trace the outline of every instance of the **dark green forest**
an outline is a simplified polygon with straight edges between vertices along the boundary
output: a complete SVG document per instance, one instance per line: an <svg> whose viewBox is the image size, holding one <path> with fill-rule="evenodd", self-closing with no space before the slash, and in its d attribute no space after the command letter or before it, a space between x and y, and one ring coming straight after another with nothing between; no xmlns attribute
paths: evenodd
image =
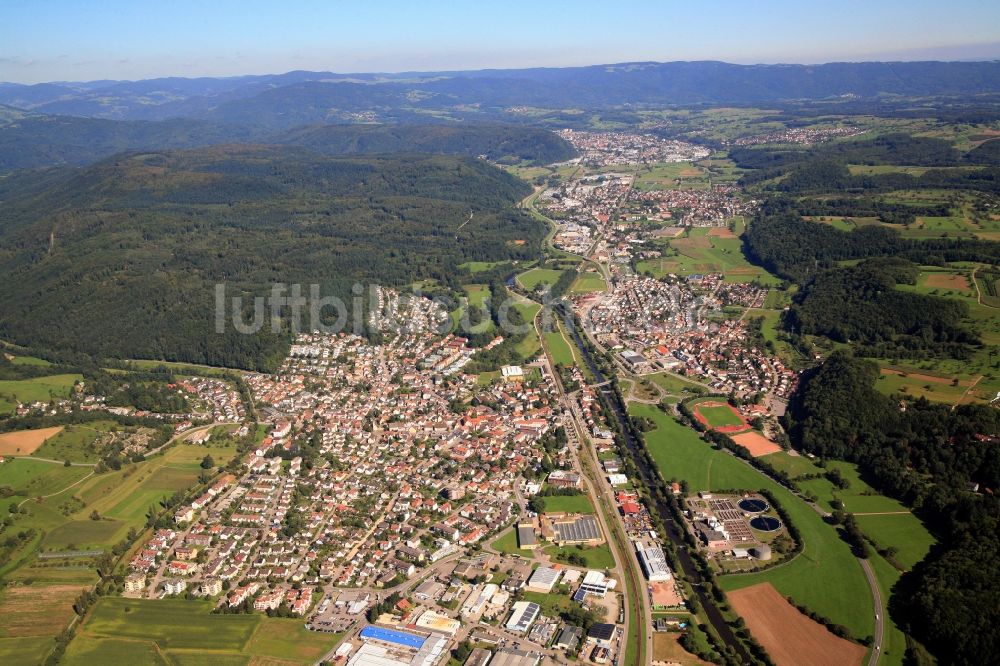
<svg viewBox="0 0 1000 666"><path fill-rule="evenodd" d="M1000 592L1000 501L991 493L972 490L1000 488L1000 412L986 405L963 405L953 408L921 399L902 405L897 398L880 394L873 387L879 371L876 364L836 351L818 368L806 374L789 407L786 425L795 447L816 455L858 462L863 476L879 490L908 504L928 525L940 541L924 561L903 576L892 595L889 609L905 631L922 642L945 664L981 664L984 656L1000 653L997 630L1000 608L995 602Z"/></svg>
<svg viewBox="0 0 1000 666"><path fill-rule="evenodd" d="M81 351L99 356L177 360L239 368L274 368L287 349L287 323L277 333L239 334L228 323L224 334L215 334L214 285L225 282L228 296L264 296L275 282L320 285L322 296L337 295L349 303L353 283L403 286L424 278L452 286L460 263L535 258L544 229L514 206L531 188L482 160L442 156L330 158L299 148L228 146L181 152L159 152L116 157L81 170L67 168L0 181L0 275L0 336L24 345Z"/></svg>
<svg viewBox="0 0 1000 666"><path fill-rule="evenodd" d="M566 160L576 155L570 144L549 130L516 125L472 122L465 124L426 124L427 120L398 125L374 124L314 125L283 131L185 118L175 118L161 121L121 120L18 113L7 123L0 115L0 173L50 166L89 164L122 152L192 148L237 143L251 143L300 146L328 155L366 155L396 153L452 154L471 157L484 156L494 162L544 164Z"/></svg>
<svg viewBox="0 0 1000 666"><path fill-rule="evenodd" d="M482 156L491 161L504 164L516 164L522 162L538 165L564 161L575 156L575 151L569 143L554 133L544 129L494 124L383 125L331 125L313 126L294 129L276 139L277 143L303 146L330 155L404 153L455 154L473 157Z"/></svg>
<svg viewBox="0 0 1000 666"><path fill-rule="evenodd" d="M892 228L876 225L868 225L846 232L825 224L802 219L788 200L776 199L766 203L757 218L744 235L744 250L749 258L777 275L795 282L804 283L820 271L834 267L840 261L873 257L899 257L921 264L937 265L953 261L972 261L995 264L1000 263L1000 243L993 241L954 238L906 239Z"/></svg>
<svg viewBox="0 0 1000 666"><path fill-rule="evenodd" d="M888 265L879 260L869 260L857 266L831 269L817 275L796 294L794 306L785 314L785 326L798 334L823 335L838 342L858 344L866 356L912 355L914 351L924 351L933 355L963 358L969 356L971 346L979 344L978 336L961 325L961 321L969 312L964 302L898 290L897 283L915 283L918 267L907 262Z"/></svg>

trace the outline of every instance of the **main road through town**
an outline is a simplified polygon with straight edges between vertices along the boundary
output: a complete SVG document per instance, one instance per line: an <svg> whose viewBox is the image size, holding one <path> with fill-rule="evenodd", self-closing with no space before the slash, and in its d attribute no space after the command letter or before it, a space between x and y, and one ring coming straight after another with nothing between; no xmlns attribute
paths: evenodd
<svg viewBox="0 0 1000 666"><path fill-rule="evenodd" d="M676 523L666 503L650 493L650 500L655 511L659 514L667 535L674 546L683 574L693 587L707 618L724 644L742 657L748 664L752 659L745 647L736 636L712 597L703 586L703 578L685 543L683 532ZM653 488L662 483L648 466L643 455L642 445L632 434L626 409L619 396L610 386L605 385L599 389L605 397L620 427L627 451L647 488ZM567 327L581 356L593 375L597 384L605 384L606 378L592 357L589 349L583 342L576 324L570 322Z"/></svg>

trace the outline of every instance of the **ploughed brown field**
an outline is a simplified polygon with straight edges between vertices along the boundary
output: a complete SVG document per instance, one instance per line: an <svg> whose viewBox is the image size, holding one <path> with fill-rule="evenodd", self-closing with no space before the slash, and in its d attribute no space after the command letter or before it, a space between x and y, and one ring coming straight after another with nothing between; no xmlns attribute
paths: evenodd
<svg viewBox="0 0 1000 666"><path fill-rule="evenodd" d="M932 288L941 288L960 291L969 291L969 284L967 278L963 275L935 273L928 275L926 282L926 286Z"/></svg>
<svg viewBox="0 0 1000 666"><path fill-rule="evenodd" d="M834 635L823 626L803 614L786 600L770 583L763 583L727 593L731 605L742 618L753 637L764 647L773 662L778 666L840 666L860 664L867 651L865 647Z"/></svg>
<svg viewBox="0 0 1000 666"><path fill-rule="evenodd" d="M31 430L16 431L0 434L0 455L29 455L33 453L47 440L63 430L62 426Z"/></svg>

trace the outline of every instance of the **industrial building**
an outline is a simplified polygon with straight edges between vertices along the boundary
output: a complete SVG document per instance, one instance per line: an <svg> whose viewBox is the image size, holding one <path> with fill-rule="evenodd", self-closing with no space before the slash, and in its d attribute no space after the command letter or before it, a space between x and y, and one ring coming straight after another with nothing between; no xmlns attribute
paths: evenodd
<svg viewBox="0 0 1000 666"><path fill-rule="evenodd" d="M427 636L374 626L368 626L360 632L359 636L363 641L363 645L350 659L347 666L431 666L439 661L446 650L449 640L439 636Z"/></svg>
<svg viewBox="0 0 1000 666"><path fill-rule="evenodd" d="M540 566L533 572L526 585L527 589L539 592L550 593L559 579L561 572L553 568L544 566Z"/></svg>
<svg viewBox="0 0 1000 666"><path fill-rule="evenodd" d="M646 546L640 542L636 542L636 548L640 562L647 579L651 582L662 582L671 580L672 573L668 565L662 548L658 546Z"/></svg>
<svg viewBox="0 0 1000 666"><path fill-rule="evenodd" d="M553 541L560 545L589 544L597 544L603 540L596 517L592 515L578 515L576 516L567 516L562 518L552 519Z"/></svg>
<svg viewBox="0 0 1000 666"><path fill-rule="evenodd" d="M506 628L510 631L517 633L526 633L529 629L531 625L537 618L540 612L540 608L538 604L532 602L520 601L513 605L511 616L506 624Z"/></svg>

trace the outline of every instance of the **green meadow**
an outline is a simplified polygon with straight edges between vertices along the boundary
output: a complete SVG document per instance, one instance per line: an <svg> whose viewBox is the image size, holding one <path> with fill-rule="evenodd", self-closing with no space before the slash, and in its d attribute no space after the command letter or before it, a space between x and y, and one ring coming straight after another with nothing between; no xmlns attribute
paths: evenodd
<svg viewBox="0 0 1000 666"><path fill-rule="evenodd" d="M0 380L0 399L4 399L7 403L16 402L27 403L39 401L46 402L54 398L59 399L68 398L75 382L83 379L82 375L76 374L64 374L60 375L53 375L21 380Z"/></svg>
<svg viewBox="0 0 1000 666"><path fill-rule="evenodd" d="M518 275L517 280L523 287L529 291L533 291L537 286L542 285L552 286L564 272L560 270L545 268L534 268Z"/></svg>
<svg viewBox="0 0 1000 666"><path fill-rule="evenodd" d="M786 489L762 475L742 461L724 451L714 449L695 432L653 406L636 404L629 407L632 414L652 419L658 427L645 434L647 448L666 479L686 479L692 491L743 488L751 490L765 488L775 495L799 530L804 542L804 551L785 565L754 574L736 574L719 577L719 584L726 590L737 589L762 582L770 582L783 594L844 626L859 637L870 635L874 627L873 602L862 569L846 544L832 527L824 522L820 515Z"/></svg>

